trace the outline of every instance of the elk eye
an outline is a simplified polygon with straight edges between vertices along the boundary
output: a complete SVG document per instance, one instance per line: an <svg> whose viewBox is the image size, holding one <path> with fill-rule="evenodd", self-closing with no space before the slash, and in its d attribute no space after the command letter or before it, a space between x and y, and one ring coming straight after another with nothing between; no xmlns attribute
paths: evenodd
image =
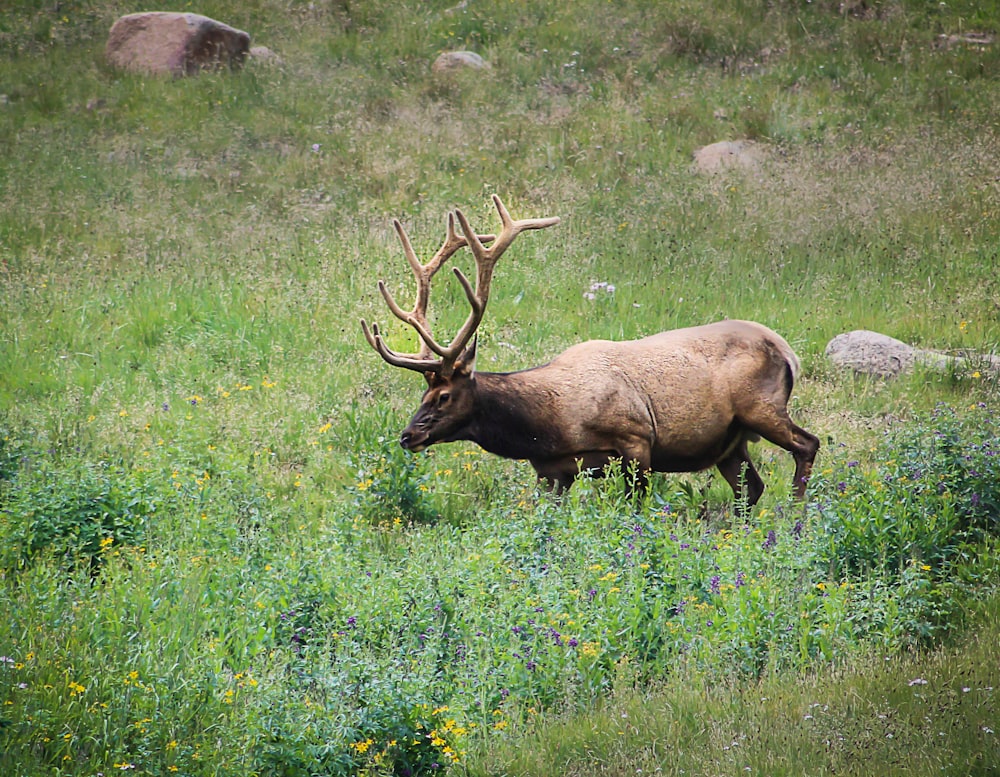
<svg viewBox="0 0 1000 777"><path fill-rule="evenodd" d="M438 401L439 406L442 406L446 404L450 401L450 393L446 392L442 392L439 396Z"/></svg>

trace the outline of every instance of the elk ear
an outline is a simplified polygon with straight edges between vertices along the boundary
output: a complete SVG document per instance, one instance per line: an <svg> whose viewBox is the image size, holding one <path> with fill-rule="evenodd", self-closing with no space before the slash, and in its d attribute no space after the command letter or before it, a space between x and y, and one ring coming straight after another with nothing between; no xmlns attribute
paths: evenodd
<svg viewBox="0 0 1000 777"><path fill-rule="evenodd" d="M454 369L454 373L471 377L475 371L475 363L478 339L476 335L470 344L462 353L456 362Z"/></svg>

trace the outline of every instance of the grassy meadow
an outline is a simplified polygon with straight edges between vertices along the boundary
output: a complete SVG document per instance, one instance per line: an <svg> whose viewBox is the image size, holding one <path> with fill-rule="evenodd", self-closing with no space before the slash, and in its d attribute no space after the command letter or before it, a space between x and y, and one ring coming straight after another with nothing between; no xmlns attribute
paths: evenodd
<svg viewBox="0 0 1000 777"><path fill-rule="evenodd" d="M247 31L281 59L181 80L113 72L103 60L107 32L118 15L148 8L106 0L11 0L0 12L0 767L2 775L477 775L996 774L1000 764L1000 434L998 377L975 363L943 373L922 369L889 382L838 371L822 355L831 336L869 328L920 346L965 355L1000 350L1000 45L962 36L1000 32L1000 4L906 0L642 2L520 0L163 2L148 9L201 12ZM514 218L561 216L558 227L522 234L500 262L479 340L478 369L503 372L538 365L585 338L625 339L728 317L758 320L785 335L804 363L790 413L824 442L805 503L791 501L791 456L765 443L752 451L768 490L746 519L733 506L726 482L708 473L655 478L642 500L626 497L626 473L576 484L562 500L538 491L531 467L455 443L410 456L396 442L425 385L414 373L389 367L365 342L358 319L379 322L395 350L415 351L415 334L391 316L375 286L381 278L406 305L414 283L390 221L399 217L422 258L441 245L447 211L460 206L480 232L498 228L490 195L500 194ZM755 142L758 167L700 175L691 164L695 149L728 138ZM451 273L440 273L430 306L436 335L447 340L469 311ZM442 50L476 50L492 67L435 76L429 67Z"/></svg>

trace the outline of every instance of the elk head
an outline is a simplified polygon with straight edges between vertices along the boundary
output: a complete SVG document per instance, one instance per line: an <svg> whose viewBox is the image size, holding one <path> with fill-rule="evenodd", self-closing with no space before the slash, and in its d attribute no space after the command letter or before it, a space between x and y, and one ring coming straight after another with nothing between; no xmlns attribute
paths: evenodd
<svg viewBox="0 0 1000 777"><path fill-rule="evenodd" d="M398 305L382 280L378 281L378 288L393 314L416 330L422 345L416 354L399 354L388 347L377 325L361 321L364 334L370 345L391 365L421 372L429 383L419 409L400 437L401 446L413 451L420 451L435 443L463 439L463 430L475 412L475 376L476 332L483 318L488 299L495 264L521 231L548 227L560 223L558 217L513 221L498 195L492 196L502 223L500 235L479 235L471 227L465 215L458 209L448 215L446 240L428 263L421 264L401 223L394 219L393 224L417 281L417 296L412 310L406 312ZM475 287L457 266L453 270L469 301L471 313L448 346L441 345L431 334L427 314L431 279L449 258L466 245L472 251L476 265ZM461 227L461 235L455 229L456 217Z"/></svg>

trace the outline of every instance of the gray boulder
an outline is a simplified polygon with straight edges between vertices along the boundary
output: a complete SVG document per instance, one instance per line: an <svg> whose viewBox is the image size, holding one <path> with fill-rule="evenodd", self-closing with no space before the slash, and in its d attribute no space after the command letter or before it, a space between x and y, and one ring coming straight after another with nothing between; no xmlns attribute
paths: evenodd
<svg viewBox="0 0 1000 777"><path fill-rule="evenodd" d="M490 65L480 55L470 51L451 51L440 54L431 66L432 72L438 74L463 69L489 69Z"/></svg>
<svg viewBox="0 0 1000 777"><path fill-rule="evenodd" d="M834 337L826 346L825 354L835 365L853 370L858 373L884 377L894 377L911 370L917 365L935 370L968 369L1000 371L1000 357L984 354L954 356L931 350L916 348L889 336L868 330L855 330Z"/></svg>

